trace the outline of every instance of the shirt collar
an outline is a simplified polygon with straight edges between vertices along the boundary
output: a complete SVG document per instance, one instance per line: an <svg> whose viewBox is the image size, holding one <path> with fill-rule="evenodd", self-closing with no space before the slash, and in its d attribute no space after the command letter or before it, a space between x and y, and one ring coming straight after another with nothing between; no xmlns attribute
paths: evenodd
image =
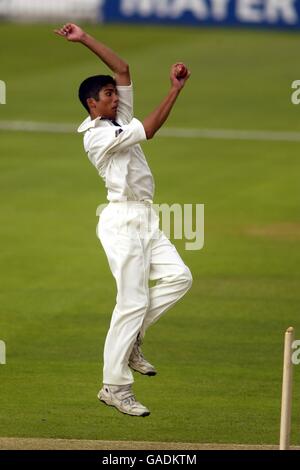
<svg viewBox="0 0 300 470"><path fill-rule="evenodd" d="M90 116L88 116L81 124L76 131L80 133L85 132L89 129L97 126L99 121L101 120L101 116L99 116L93 120L92 121Z"/></svg>

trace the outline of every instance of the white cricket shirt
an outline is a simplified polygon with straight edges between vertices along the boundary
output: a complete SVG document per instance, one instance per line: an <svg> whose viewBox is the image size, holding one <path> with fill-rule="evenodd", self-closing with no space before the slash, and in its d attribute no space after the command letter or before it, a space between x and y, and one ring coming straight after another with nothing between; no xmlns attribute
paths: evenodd
<svg viewBox="0 0 300 470"><path fill-rule="evenodd" d="M103 179L108 192L107 199L112 202L132 200L142 201L145 200L153 200L154 186L153 176L148 165L144 154L139 143L147 139L144 128L141 122L133 117L133 91L132 84L129 86L117 86L119 98L118 109L116 120L120 126L117 126L109 120L98 117L92 121L90 117L86 118L78 129L78 132L84 133L84 147L89 159L96 168L99 174Z"/></svg>

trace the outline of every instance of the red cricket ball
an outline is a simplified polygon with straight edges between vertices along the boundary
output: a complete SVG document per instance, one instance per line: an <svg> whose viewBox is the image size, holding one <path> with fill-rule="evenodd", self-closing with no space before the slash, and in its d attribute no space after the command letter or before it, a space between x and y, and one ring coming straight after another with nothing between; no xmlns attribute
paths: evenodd
<svg viewBox="0 0 300 470"><path fill-rule="evenodd" d="M179 78L185 78L188 72L188 71L187 67L183 64L180 64L176 66L176 77Z"/></svg>

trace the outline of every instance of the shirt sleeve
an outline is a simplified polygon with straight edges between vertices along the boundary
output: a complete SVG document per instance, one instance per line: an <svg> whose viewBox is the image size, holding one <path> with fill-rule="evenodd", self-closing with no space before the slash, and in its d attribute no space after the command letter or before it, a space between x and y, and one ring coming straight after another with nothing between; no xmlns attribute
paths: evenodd
<svg viewBox="0 0 300 470"><path fill-rule="evenodd" d="M117 86L117 89L119 97L119 101L117 115L116 120L125 124L129 124L133 118L133 88L132 83L128 86Z"/></svg>
<svg viewBox="0 0 300 470"><path fill-rule="evenodd" d="M146 140L146 134L142 123L134 117L129 124L118 127L113 126L109 127L102 127L94 128L86 138L85 147L88 154L89 158L96 167L100 171L111 156L118 152L121 152L134 145Z"/></svg>

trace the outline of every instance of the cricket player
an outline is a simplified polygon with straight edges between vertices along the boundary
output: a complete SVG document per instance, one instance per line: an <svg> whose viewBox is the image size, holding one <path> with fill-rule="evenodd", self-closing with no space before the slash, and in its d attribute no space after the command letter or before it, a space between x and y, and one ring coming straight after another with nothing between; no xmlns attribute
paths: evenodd
<svg viewBox="0 0 300 470"><path fill-rule="evenodd" d="M132 370L149 376L157 374L154 366L146 360L142 353L141 346L146 331L155 322L188 291L192 283L192 277L189 268L185 265L174 246L159 228L159 219L152 206L153 202L154 185L153 178L140 144L147 139L151 139L166 120L178 97L191 74L182 63L172 65L170 75L171 86L166 96L153 112L141 121L133 116L133 88L128 64L104 44L99 42L75 24L68 23L54 32L70 41L81 43L98 56L113 72L114 77L107 75L98 75L90 77L83 81L79 88L79 98L89 115L79 127L78 132L83 133L84 147L88 157L105 183L109 203L100 215L97 229L97 233L107 256L109 265L117 285L117 298L104 348L103 386L98 395L99 400L118 409L122 413L135 416L146 416L151 413L147 408L136 400L132 390L133 378ZM184 78L179 78L178 67L185 70ZM155 285L149 289L149 280L156 281Z"/></svg>

